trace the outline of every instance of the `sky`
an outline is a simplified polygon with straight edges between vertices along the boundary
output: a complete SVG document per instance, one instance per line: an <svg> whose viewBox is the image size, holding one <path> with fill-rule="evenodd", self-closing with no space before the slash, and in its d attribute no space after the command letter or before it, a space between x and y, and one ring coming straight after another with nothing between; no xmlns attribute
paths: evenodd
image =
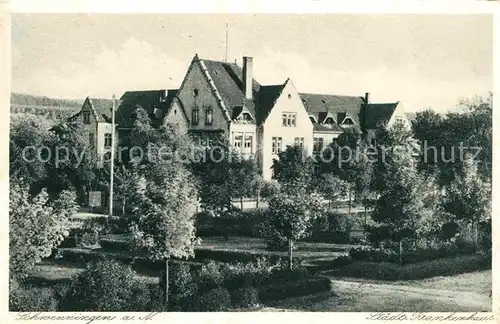
<svg viewBox="0 0 500 324"><path fill-rule="evenodd" d="M300 92L307 92L362 96L368 91L372 102L400 102L408 112L430 108L442 112L453 110L459 99L488 94L493 87L493 21L490 15L403 15L333 14L317 15L263 14L257 15L166 14L12 14L12 91L58 98L83 99L87 96L109 98L115 93L118 98L127 90L163 89L178 88L194 55L207 59L224 60L226 55L226 22L228 26L227 60L241 65L242 56L253 56L254 76L261 84L281 84L289 77Z"/></svg>

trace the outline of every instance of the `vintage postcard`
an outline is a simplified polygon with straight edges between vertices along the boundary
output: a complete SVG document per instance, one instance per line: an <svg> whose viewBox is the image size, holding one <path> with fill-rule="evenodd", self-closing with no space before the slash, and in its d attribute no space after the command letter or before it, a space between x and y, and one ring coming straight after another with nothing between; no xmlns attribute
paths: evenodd
<svg viewBox="0 0 500 324"><path fill-rule="evenodd" d="M253 320L252 312L316 312L317 320L493 321L495 293L492 275L493 156L494 4L485 2L471 11L413 6L401 11L389 10L318 9L318 1L311 1L308 8L282 11L269 4L226 7L190 7L156 10L135 4L126 10L103 5L94 11L61 4L60 10L12 5L2 21L5 66L9 65L4 132L9 128L8 180L8 279L3 280L10 321L78 321L84 323L182 321L174 312L233 312L235 317L212 317L217 321Z"/></svg>

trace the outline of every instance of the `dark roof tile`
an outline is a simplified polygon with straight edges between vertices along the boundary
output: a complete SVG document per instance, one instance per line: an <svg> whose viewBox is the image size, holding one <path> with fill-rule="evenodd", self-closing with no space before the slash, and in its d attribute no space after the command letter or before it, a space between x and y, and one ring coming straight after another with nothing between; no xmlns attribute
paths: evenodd
<svg viewBox="0 0 500 324"><path fill-rule="evenodd" d="M243 88L243 73L241 68L237 64L220 61L201 59L199 60L204 64L211 79L213 80L215 87L219 93L230 116L234 116L233 110L236 107L241 107L243 104L249 113L256 117L255 105L247 102ZM260 87L260 84L253 78L253 91L254 98Z"/></svg>
<svg viewBox="0 0 500 324"><path fill-rule="evenodd" d="M324 94L302 93L299 94L308 113L313 115L321 122L320 114L324 118L325 114L320 113L324 113L329 112L337 119L338 113L345 113L352 118L355 123L359 125L359 114L364 101L363 97L351 96L344 96ZM336 120L339 123L342 121Z"/></svg>
<svg viewBox="0 0 500 324"><path fill-rule="evenodd" d="M121 103L117 109L116 118L116 122L122 127L132 127L134 121L133 120L132 115L138 105L141 107L153 118L155 109L160 109L162 116L160 117L161 121L167 113L170 106L178 91L177 89L162 89L160 90L132 91L125 92L120 99Z"/></svg>
<svg viewBox="0 0 500 324"><path fill-rule="evenodd" d="M367 128L376 128L380 124L387 123L394 112L399 103L398 101L394 103L382 103L368 104L366 110L365 124L364 127Z"/></svg>

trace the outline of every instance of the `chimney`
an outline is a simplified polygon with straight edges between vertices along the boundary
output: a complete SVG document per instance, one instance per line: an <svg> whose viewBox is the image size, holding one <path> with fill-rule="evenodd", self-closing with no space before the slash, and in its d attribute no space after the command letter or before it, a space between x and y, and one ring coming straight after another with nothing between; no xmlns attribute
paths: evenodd
<svg viewBox="0 0 500 324"><path fill-rule="evenodd" d="M243 86L245 94L246 99L252 100L253 98L253 93L252 89L253 78L252 57L243 56Z"/></svg>
<svg viewBox="0 0 500 324"><path fill-rule="evenodd" d="M369 102L369 94L367 91L365 94L365 103L368 104Z"/></svg>

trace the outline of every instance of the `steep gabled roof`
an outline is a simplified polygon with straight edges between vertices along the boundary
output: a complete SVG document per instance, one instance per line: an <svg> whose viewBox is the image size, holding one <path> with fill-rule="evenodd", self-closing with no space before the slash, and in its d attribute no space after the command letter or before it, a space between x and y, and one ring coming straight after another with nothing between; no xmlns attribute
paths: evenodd
<svg viewBox="0 0 500 324"><path fill-rule="evenodd" d="M102 122L111 123L111 117L113 100L111 99L96 98L92 99L88 96L84 101L82 108L88 102L92 112L96 118L97 122ZM80 111L73 115L67 118L69 121L73 121L80 115L82 111ZM118 106L120 102L117 100L116 106Z"/></svg>
<svg viewBox="0 0 500 324"><path fill-rule="evenodd" d="M352 118L355 123L359 125L359 113L364 102L364 98L356 96L344 96L324 94L304 93L299 93L303 103L308 113L317 116L318 120L320 120L320 113L324 113L328 112L334 116L336 120L338 113L345 113ZM338 119L337 122L341 122Z"/></svg>
<svg viewBox="0 0 500 324"><path fill-rule="evenodd" d="M97 116L97 120L100 122L111 122L111 119L113 100L111 99L95 98L93 99L89 98L89 100L93 109L94 109ZM118 107L119 103L119 102L115 103Z"/></svg>
<svg viewBox="0 0 500 324"><path fill-rule="evenodd" d="M138 105L141 107L153 118L155 109L160 109L162 114L160 118L161 120L166 115L170 106L178 91L177 89L162 89L158 90L132 91L125 92L120 99L121 101L116 113L116 123L122 127L132 127L134 121L133 120L132 115Z"/></svg>
<svg viewBox="0 0 500 324"><path fill-rule="evenodd" d="M237 64L220 61L201 59L199 59L201 65L205 67L210 78L213 82L213 85L220 96L222 98L223 104L230 118L236 114L232 111L237 107L241 107L243 104L249 113L254 116L256 115L255 105L251 102L247 102L243 87L243 73L241 68ZM260 87L260 84L253 78L253 91L254 98Z"/></svg>
<svg viewBox="0 0 500 324"><path fill-rule="evenodd" d="M380 124L387 123L393 114L399 103L398 101L394 103L384 103L368 104L366 108L365 124L364 127L367 128L376 128Z"/></svg>
<svg viewBox="0 0 500 324"><path fill-rule="evenodd" d="M284 84L278 85L269 85L261 86L256 98L257 111L257 115L258 125L263 124L269 115L276 101L279 97L287 83L286 81Z"/></svg>

